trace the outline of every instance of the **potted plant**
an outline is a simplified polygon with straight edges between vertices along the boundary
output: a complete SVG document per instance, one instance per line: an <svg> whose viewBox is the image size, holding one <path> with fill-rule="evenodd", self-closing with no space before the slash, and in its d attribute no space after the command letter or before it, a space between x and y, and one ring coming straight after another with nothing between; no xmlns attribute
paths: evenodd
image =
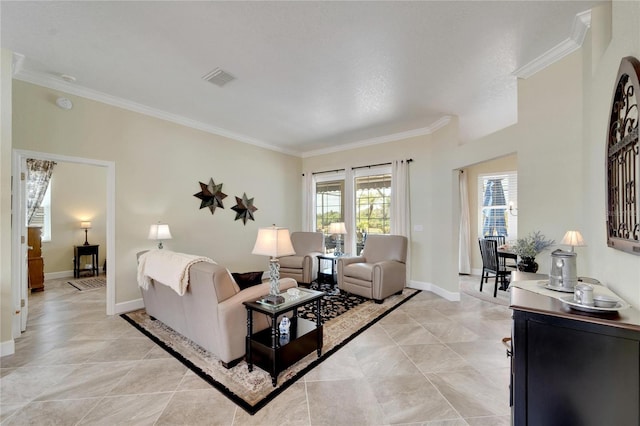
<svg viewBox="0 0 640 426"><path fill-rule="evenodd" d="M538 269L538 265L535 261L535 258L539 253L548 248L556 242L553 240L547 240L544 235L542 235L540 231L535 231L522 238L518 238L515 244L510 249L519 256L520 260L517 265L519 271L528 272L536 272Z"/></svg>

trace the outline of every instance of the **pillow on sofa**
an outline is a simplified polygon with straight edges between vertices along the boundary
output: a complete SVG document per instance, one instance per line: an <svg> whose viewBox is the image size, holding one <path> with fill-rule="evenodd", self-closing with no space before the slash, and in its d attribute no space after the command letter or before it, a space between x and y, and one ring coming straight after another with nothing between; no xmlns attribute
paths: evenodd
<svg viewBox="0 0 640 426"><path fill-rule="evenodd" d="M232 273L233 278L238 285L241 290L248 288L254 285L261 284L262 282L263 271L257 271L259 272L236 273Z"/></svg>

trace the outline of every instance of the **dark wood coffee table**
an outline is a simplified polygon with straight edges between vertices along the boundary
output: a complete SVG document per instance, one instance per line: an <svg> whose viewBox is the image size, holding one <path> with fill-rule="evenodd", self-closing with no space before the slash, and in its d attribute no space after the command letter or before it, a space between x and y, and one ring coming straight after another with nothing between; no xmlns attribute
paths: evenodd
<svg viewBox="0 0 640 426"><path fill-rule="evenodd" d="M253 370L253 364L271 373L273 387L276 387L278 374L304 357L315 350L320 358L323 339L323 328L321 320L321 302L324 292L302 288L298 288L300 293L298 297L293 297L286 292L280 293L286 300L282 304L274 305L259 301L244 302L247 312L246 358L249 371ZM253 334L253 316L254 310L269 316L271 320L271 327ZM303 306L315 302L316 309L316 322L297 317L297 309ZM289 336L281 336L279 331L278 317L292 311Z"/></svg>

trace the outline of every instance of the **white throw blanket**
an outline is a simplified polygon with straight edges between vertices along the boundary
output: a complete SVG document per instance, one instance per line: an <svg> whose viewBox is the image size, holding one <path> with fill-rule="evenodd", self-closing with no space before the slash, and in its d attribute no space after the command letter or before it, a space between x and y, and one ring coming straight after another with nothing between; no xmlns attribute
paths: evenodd
<svg viewBox="0 0 640 426"><path fill-rule="evenodd" d="M168 250L158 250L149 250L138 258L138 270L137 277L139 286L144 289L147 290L152 279L158 282L169 286L181 296L185 294L189 281L189 269L192 264L199 262L217 263L211 259L206 257L173 252Z"/></svg>

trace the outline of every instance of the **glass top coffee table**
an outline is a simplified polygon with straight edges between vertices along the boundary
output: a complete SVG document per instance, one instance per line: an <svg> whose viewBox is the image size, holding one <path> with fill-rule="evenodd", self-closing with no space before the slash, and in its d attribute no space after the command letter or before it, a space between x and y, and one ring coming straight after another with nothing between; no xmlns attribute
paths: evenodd
<svg viewBox="0 0 640 426"><path fill-rule="evenodd" d="M321 319L321 302L324 292L301 288L296 288L298 292L297 296L286 292L280 294L286 299L283 303L276 305L268 303L262 300L244 302L247 312L246 358L249 370L252 371L254 364L271 374L273 387L276 387L278 374L304 357L315 350L320 358L323 339L323 329ZM270 317L271 327L258 332L253 333L253 312L259 312ZM297 309L308 304L314 304L316 311L316 322L297 317ZM290 327L288 335L280 333L278 319L291 311Z"/></svg>

